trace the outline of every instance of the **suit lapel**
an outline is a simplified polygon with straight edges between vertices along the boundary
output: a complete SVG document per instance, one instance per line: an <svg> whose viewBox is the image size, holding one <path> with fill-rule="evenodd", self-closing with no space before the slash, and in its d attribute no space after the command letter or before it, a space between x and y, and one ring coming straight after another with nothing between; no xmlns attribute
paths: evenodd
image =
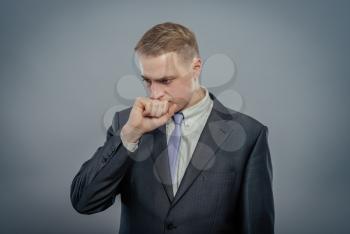
<svg viewBox="0 0 350 234"><path fill-rule="evenodd" d="M166 193L170 203L171 203L174 198L172 187L172 183L171 178L169 162L167 149L166 134L166 129L165 125L164 125L154 131L154 146L152 156L154 163L153 171L158 180L162 185Z"/></svg>
<svg viewBox="0 0 350 234"><path fill-rule="evenodd" d="M210 114L196 146L194 152L183 177L178 190L174 198L172 205L176 204L186 192L197 178L201 172L209 167L214 161L215 154L219 147L225 140L230 134L233 130L229 124L227 124L227 120L229 120L228 113L227 109L211 94L210 95L214 102L212 110ZM222 117L221 114L226 114L226 118Z"/></svg>

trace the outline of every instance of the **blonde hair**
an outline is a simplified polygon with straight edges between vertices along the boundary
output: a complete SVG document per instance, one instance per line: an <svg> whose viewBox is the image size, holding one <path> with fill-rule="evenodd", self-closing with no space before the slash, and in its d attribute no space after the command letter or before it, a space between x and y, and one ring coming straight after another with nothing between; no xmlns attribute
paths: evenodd
<svg viewBox="0 0 350 234"><path fill-rule="evenodd" d="M199 56L199 51L197 42L194 33L183 25L178 24L170 22L166 22L154 26L146 32L144 34L137 44L134 49L138 54L149 56L158 56L170 52L175 52L179 55L186 61L192 60L195 56Z"/></svg>

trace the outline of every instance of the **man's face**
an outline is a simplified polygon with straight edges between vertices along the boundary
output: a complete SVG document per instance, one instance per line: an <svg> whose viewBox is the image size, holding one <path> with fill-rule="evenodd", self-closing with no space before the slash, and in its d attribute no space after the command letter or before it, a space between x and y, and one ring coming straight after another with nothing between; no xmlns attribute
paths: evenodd
<svg viewBox="0 0 350 234"><path fill-rule="evenodd" d="M148 94L151 99L162 100L168 100L178 105L176 111L180 111L189 105L196 87L196 79L198 79L200 71L200 63L197 67L195 63L199 61L195 59L193 61L187 62L183 61L177 53L173 52L169 52L158 56L146 56L142 55L138 56L140 65L141 75L144 80Z"/></svg>

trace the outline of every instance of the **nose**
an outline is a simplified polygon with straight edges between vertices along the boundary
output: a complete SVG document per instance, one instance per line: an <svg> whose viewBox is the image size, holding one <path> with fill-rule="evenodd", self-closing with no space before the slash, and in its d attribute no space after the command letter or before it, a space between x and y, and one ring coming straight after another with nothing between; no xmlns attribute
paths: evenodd
<svg viewBox="0 0 350 234"><path fill-rule="evenodd" d="M163 87L162 89L161 85L157 84L156 82L152 82L149 87L150 98L153 99L154 99L158 100L162 98L164 94Z"/></svg>

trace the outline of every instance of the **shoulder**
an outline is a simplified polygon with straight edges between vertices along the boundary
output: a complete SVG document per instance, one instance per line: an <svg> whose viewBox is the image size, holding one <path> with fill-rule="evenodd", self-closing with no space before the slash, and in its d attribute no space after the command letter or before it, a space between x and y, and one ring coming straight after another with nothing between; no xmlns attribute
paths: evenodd
<svg viewBox="0 0 350 234"><path fill-rule="evenodd" d="M244 127L247 132L259 132L264 129L268 127L253 117L251 116L237 111L231 110L233 119L238 122Z"/></svg>
<svg viewBox="0 0 350 234"><path fill-rule="evenodd" d="M246 146L249 147L254 146L258 140L259 139L267 139L268 133L268 128L262 123L256 119L246 114L230 109L229 110L231 117L232 125L236 127L233 129L237 131L231 135L235 137L235 138L243 136L246 143Z"/></svg>
<svg viewBox="0 0 350 234"><path fill-rule="evenodd" d="M245 134L248 139L256 139L262 132L267 131L268 128L264 124L253 117L247 114L231 109L224 105L213 95L212 94L212 98L214 103L213 108L216 113L220 116L219 118L226 121L230 122L236 126L243 129L242 130L246 133Z"/></svg>

